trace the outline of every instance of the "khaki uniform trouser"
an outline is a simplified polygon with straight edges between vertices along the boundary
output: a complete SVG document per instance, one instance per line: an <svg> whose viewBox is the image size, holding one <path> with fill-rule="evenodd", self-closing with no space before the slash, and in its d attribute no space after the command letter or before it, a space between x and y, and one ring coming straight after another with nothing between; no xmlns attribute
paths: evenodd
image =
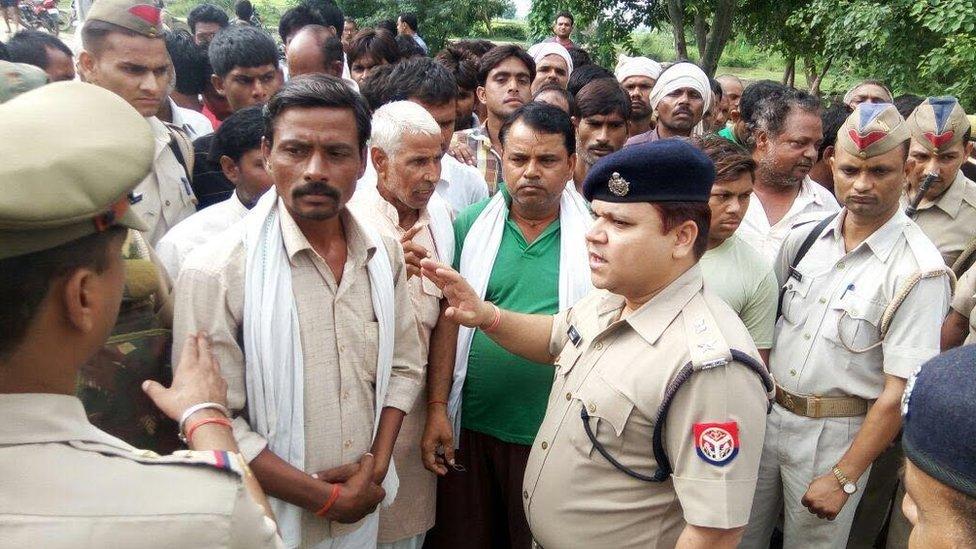
<svg viewBox="0 0 976 549"><path fill-rule="evenodd" d="M856 509L867 482L870 469L858 481L858 491L850 497L834 521L819 518L802 505L801 500L813 479L829 473L848 449L864 420L864 416L840 418L808 418L796 415L775 404L768 418L755 496L749 522L739 548L762 549L767 547L781 510L784 514L784 549L844 549L846 545Z"/></svg>
<svg viewBox="0 0 976 549"><path fill-rule="evenodd" d="M893 446L879 456L872 468L864 495L856 512L848 543L849 549L873 549L877 541L884 535L887 543L879 546L888 549L906 549L911 527L901 510L905 491L899 473L904 462L901 444L898 440Z"/></svg>

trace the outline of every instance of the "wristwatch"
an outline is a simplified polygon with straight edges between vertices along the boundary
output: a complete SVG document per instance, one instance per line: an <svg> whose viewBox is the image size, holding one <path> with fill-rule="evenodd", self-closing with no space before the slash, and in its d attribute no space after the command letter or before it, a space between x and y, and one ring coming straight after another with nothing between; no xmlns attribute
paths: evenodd
<svg viewBox="0 0 976 549"><path fill-rule="evenodd" d="M839 468L835 466L832 470L833 474L840 484L844 492L849 495L853 495L857 491L857 487L855 483L850 480Z"/></svg>

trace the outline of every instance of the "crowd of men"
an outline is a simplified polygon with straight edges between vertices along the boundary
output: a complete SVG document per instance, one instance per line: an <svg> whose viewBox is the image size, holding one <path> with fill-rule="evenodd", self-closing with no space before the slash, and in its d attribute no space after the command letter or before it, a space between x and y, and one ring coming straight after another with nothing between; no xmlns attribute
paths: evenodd
<svg viewBox="0 0 976 549"><path fill-rule="evenodd" d="M96 0L85 13L76 50L44 32L20 31L0 51L0 413L0 547L217 547L414 548L731 547L976 547L976 346L976 258L976 198L971 121L955 97L894 96L880 81L861 81L843 97L822 99L775 82L709 76L692 62L621 56L613 70L599 66L572 40L573 14L558 13L551 38L529 48L465 39L430 53L413 13L363 29L328 0L301 4L283 13L278 29L284 54L244 0L233 18L212 3L192 8L185 31L167 29L161 9L135 0Z"/></svg>

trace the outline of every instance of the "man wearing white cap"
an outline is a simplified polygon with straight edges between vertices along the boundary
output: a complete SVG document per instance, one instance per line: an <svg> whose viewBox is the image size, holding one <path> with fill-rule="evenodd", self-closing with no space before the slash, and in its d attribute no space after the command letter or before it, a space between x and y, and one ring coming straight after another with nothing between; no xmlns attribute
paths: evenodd
<svg viewBox="0 0 976 549"><path fill-rule="evenodd" d="M617 80L628 94L631 104L631 113L629 119L629 138L652 130L652 112L650 104L650 95L653 88L662 71L662 67L658 62L646 57L629 57L621 54L614 73Z"/></svg>
<svg viewBox="0 0 976 549"><path fill-rule="evenodd" d="M649 142L671 137L690 137L693 133L702 134L701 122L705 113L712 105L712 93L709 78L697 65L689 62L680 62L669 67L661 73L649 96L650 107L658 116L657 124L654 129L632 137L627 141L626 146Z"/></svg>
<svg viewBox="0 0 976 549"><path fill-rule="evenodd" d="M531 90L533 94L546 84L553 83L567 89L569 79L574 67L572 59L567 49L558 43L552 42L543 42L534 45L528 49L529 55L533 57L536 64L536 76L531 85Z"/></svg>

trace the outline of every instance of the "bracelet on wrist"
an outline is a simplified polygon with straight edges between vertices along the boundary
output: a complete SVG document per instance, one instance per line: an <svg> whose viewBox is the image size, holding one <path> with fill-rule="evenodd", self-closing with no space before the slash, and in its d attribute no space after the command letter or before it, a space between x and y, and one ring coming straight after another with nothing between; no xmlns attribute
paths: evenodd
<svg viewBox="0 0 976 549"><path fill-rule="evenodd" d="M332 485L332 489L329 497L321 508L313 514L321 518L324 518L328 512L338 499L341 492L341 485L337 483Z"/></svg>
<svg viewBox="0 0 976 549"><path fill-rule="evenodd" d="M190 424L186 431L185 438L188 445L195 431L200 427L207 424L219 424L229 429L232 427L230 419L224 418L204 418Z"/></svg>
<svg viewBox="0 0 976 549"><path fill-rule="evenodd" d="M493 318L491 322L487 327L483 327L482 330L486 333L490 333L497 329L501 319L501 311L499 307L493 303L489 302L489 305L493 308L494 314Z"/></svg>
<svg viewBox="0 0 976 549"><path fill-rule="evenodd" d="M429 400L427 403L428 406L436 404L441 404L445 406L449 406L447 401L439 400Z"/></svg>
<svg viewBox="0 0 976 549"><path fill-rule="evenodd" d="M212 402L203 402L192 406L184 411L178 423L179 427L179 438L184 444L188 444L186 433L186 424L188 419L196 412L207 409L212 409L221 413L225 418L230 419L230 412L226 407L218 403Z"/></svg>

